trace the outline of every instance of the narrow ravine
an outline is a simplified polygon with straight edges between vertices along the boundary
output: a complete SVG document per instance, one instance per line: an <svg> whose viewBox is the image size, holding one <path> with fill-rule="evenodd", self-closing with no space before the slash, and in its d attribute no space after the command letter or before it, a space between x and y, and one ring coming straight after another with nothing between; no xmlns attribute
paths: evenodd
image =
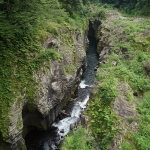
<svg viewBox="0 0 150 150"><path fill-rule="evenodd" d="M87 67L84 73L83 73L81 82L79 85L77 92L76 98L68 103L64 111L62 112L65 114L64 117L58 117L57 121L54 122L51 127L48 131L38 131L33 130L30 134L33 136L31 141L28 141L32 138L30 136L30 139L26 139L26 143L30 143L31 144L27 145L28 150L54 150L59 149L59 144L63 141L64 137L68 134L70 130L77 126L80 120L80 117L86 106L89 99L90 93L90 88L94 81L95 75L95 67L97 66L99 59L97 51L97 40L92 36L89 33L94 32L93 28L89 28L88 39L89 39L89 47L86 54ZM94 35L94 34L95 33L91 34Z"/></svg>

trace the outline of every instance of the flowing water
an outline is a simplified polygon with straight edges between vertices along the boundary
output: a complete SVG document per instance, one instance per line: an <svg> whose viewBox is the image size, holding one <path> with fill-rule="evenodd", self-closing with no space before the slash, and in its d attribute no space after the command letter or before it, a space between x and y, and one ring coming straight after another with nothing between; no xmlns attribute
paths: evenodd
<svg viewBox="0 0 150 150"><path fill-rule="evenodd" d="M82 76L82 80L80 84L79 85L77 93L77 98L74 100L68 103L65 109L65 114L67 114L67 117L64 118L59 120L59 121L54 122L51 127L48 131L40 131L37 133L36 131L32 131L33 137L34 138L36 137L35 142L31 141L32 144L28 147L28 150L57 150L60 144L63 140L70 130L76 126L80 120L80 117L82 113L86 107L87 103L89 99L90 93L90 86L93 84L95 76L95 67L97 66L99 58L96 50L97 46L97 42L95 38L89 36L88 38L89 40L89 48L87 51L86 59L87 61L87 67L85 71Z"/></svg>

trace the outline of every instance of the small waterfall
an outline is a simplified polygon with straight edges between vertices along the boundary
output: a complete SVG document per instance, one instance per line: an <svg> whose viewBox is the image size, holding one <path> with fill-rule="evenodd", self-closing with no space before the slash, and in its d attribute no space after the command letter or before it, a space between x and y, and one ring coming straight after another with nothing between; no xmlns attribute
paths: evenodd
<svg viewBox="0 0 150 150"><path fill-rule="evenodd" d="M35 142L36 144L30 146L29 150L57 150L60 144L63 140L64 138L69 132L72 129L77 125L80 120L80 117L82 113L86 107L88 101L90 96L90 88L94 81L95 75L95 67L97 66L99 59L97 52L97 40L92 36L88 35L89 43L89 48L88 48L86 57L87 63L87 67L85 71L82 76L82 80L78 88L77 95L76 99L72 100L71 102L67 104L66 109L62 112L64 113L66 117L60 119L52 124L51 128L43 135L41 133L41 137L39 141L38 139L38 142ZM89 29L90 31L88 32L91 32L91 30Z"/></svg>

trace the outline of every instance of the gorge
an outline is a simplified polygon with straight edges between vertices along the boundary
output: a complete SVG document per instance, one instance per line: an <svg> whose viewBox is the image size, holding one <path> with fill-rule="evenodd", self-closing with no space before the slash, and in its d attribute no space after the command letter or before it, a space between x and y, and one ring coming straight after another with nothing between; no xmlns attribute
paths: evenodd
<svg viewBox="0 0 150 150"><path fill-rule="evenodd" d="M79 0L73 1L64 0L60 2L59 0L23 1L8 1L0 2L0 20L0 43L1 47L0 60L0 126L0 150L51 150L60 149L64 150L69 149L77 150L81 149L86 150L115 150L149 150L149 128L150 80L149 75L150 61L150 40L149 36L150 30L150 21L149 17L129 16L120 12L114 7L120 5L121 10L126 10L127 5L121 1L115 0L115 5L108 5L100 2ZM144 1L130 3L129 7L134 4L133 15L136 11L143 15L144 9L140 13L138 4ZM88 117L85 127L77 127L82 121L84 117ZM74 135L80 131L85 134ZM85 140L80 143L80 138ZM147 8L145 14L149 13ZM68 134L71 129L71 134Z"/></svg>
<svg viewBox="0 0 150 150"><path fill-rule="evenodd" d="M55 116L58 118L54 120L56 120L48 130L49 131L40 131L36 130L32 131L26 137L30 139L26 139L27 143L27 149L30 150L53 150L57 149L59 145L70 130L77 126L78 122L80 122L80 117L86 106L89 99L90 93L90 86L93 84L95 76L95 69L100 61L98 56L99 56L97 52L97 45L98 41L95 37L95 32L93 27L94 25L90 20L89 22L89 28L88 33L89 47L87 51L86 49L86 68L81 78L82 79L80 84L79 85L76 90L76 94L73 99L67 103L64 109L63 107L63 112L67 117L64 118L60 111L56 110L54 110L59 112L59 117ZM98 26L99 28L100 22L99 21L97 28ZM38 136L39 140L36 140ZM32 139L30 137L31 135ZM40 135L42 134L43 136Z"/></svg>

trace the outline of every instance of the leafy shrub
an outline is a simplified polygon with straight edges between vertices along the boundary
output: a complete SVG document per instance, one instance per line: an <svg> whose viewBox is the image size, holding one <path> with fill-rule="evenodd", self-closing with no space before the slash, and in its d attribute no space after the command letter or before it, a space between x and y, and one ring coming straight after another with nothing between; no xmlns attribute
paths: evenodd
<svg viewBox="0 0 150 150"><path fill-rule="evenodd" d="M128 142L123 142L121 145L122 150L135 150L132 145L133 144L131 144Z"/></svg>
<svg viewBox="0 0 150 150"><path fill-rule="evenodd" d="M150 129L149 131L150 127L150 110L149 112L150 104L150 92L146 92L144 96L143 101L142 103L138 103L138 104L137 108L141 116L140 118L139 127L139 131L133 134L133 138L137 148L141 150L149 150L150 146Z"/></svg>
<svg viewBox="0 0 150 150"><path fill-rule="evenodd" d="M66 137L61 148L61 150L95 150L92 147L93 139L87 135L89 133L86 130L81 127L78 127L76 131L72 131L72 133Z"/></svg>
<svg viewBox="0 0 150 150"><path fill-rule="evenodd" d="M35 59L33 61L34 64L37 65L38 68L40 64L41 65L44 61L48 61L49 59L56 60L61 60L62 58L60 54L55 51L57 50L53 49L48 49L44 51L39 52L41 53L36 56L38 57L35 57Z"/></svg>
<svg viewBox="0 0 150 150"><path fill-rule="evenodd" d="M87 112L86 112L91 118L91 125L90 127L94 136L95 137L99 138L100 148L101 150L105 150L108 149L109 144L110 140L114 137L117 130L114 126L115 126L116 120L116 116L111 110L111 102L117 97L118 93L117 87L116 89L117 84L115 80L111 78L109 79L105 79L104 77L103 82L103 83L99 85L99 87L94 94L92 100L90 100L90 105L87 109Z"/></svg>

